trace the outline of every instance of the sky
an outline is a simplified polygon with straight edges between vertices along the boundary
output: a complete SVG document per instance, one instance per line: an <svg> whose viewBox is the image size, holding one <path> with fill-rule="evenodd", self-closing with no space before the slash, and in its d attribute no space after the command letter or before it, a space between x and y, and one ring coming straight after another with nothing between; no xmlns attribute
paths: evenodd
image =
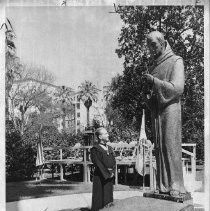
<svg viewBox="0 0 210 211"><path fill-rule="evenodd" d="M11 6L6 8L6 15L12 23L16 36L15 43L17 50L17 55L23 63L44 66L48 71L54 73L56 80L55 85L63 85L77 89L78 85L86 80L90 80L100 89L109 83L112 77L119 73L123 73L123 59L119 59L115 51L118 46L118 39L122 25L122 21L118 14L108 13L114 10L112 6L55 7L49 6L41 7L15 6Z"/></svg>

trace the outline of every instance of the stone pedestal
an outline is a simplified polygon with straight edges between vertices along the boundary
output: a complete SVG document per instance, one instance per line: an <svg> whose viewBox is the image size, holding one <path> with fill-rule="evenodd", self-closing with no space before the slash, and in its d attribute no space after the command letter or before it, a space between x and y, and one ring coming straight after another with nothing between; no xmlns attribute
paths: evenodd
<svg viewBox="0 0 210 211"><path fill-rule="evenodd" d="M179 196L171 196L167 194L158 193L152 192L146 192L148 193L144 193L143 196L146 197L158 199L161 199L175 202L184 203L190 204L191 202L191 205L193 201L190 193L188 191L186 194Z"/></svg>
<svg viewBox="0 0 210 211"><path fill-rule="evenodd" d="M183 203L179 203L172 201L165 200L161 200L156 198L140 197L132 197L123 200L119 200L114 202L114 206L107 208L102 209L101 211L117 211L121 210L126 211L138 211L136 210L143 211L195 211L192 203L190 203L190 200L188 200Z"/></svg>

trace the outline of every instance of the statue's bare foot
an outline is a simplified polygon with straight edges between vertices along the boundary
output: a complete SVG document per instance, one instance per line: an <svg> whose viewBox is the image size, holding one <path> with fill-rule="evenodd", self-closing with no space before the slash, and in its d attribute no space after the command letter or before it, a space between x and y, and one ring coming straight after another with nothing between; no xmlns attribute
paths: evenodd
<svg viewBox="0 0 210 211"><path fill-rule="evenodd" d="M159 194L160 192L160 190L156 189L158 190L154 190L155 195L156 194Z"/></svg>
<svg viewBox="0 0 210 211"><path fill-rule="evenodd" d="M180 192L176 190L171 190L170 192L170 196L177 197L181 196L180 195Z"/></svg>

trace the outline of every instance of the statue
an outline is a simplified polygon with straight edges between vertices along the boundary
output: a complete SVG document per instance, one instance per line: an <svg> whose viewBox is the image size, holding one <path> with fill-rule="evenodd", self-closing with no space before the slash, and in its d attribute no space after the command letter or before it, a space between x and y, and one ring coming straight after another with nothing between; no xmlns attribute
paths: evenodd
<svg viewBox="0 0 210 211"><path fill-rule="evenodd" d="M144 75L144 79L146 79L146 84L150 86L151 92L149 96L145 94L145 101L151 111L152 125L152 132L155 146L157 173L156 181L157 185L157 193L169 194L169 195L174 197L186 194L183 179L182 161L181 132L181 110L180 97L184 89L184 66L182 58L174 54L169 44L161 33L157 31L154 31L147 35L147 44L152 57L153 63L149 69L149 73Z"/></svg>

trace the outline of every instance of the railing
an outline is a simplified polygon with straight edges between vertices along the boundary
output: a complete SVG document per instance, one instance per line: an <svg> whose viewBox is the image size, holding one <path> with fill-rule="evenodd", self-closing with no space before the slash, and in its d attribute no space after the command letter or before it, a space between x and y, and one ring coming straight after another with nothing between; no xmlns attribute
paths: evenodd
<svg viewBox="0 0 210 211"><path fill-rule="evenodd" d="M63 180L63 164L71 163L70 161L75 159L75 161L79 159L76 159L76 155L72 157L67 159L63 159L63 151L66 150L73 150L77 149L83 151L79 164L82 164L84 169L83 174L84 182L90 182L90 164L92 164L90 158L90 150L91 146L82 146L77 148L73 147L64 147L66 148L52 147L44 148L44 151L59 150L59 160L51 160L51 163L55 162L60 165L60 179ZM150 189L155 189L156 185L156 165L153 154L153 150L154 150L153 146L148 147L148 145L143 144L144 156L145 154L149 155L144 157L144 162L149 164L150 180ZM191 171L193 175L194 179L196 175L196 144L184 143L183 142L182 147L192 147L192 151L188 151L188 150L182 148L182 153L184 153L190 156L191 166ZM130 150L133 148L132 155L132 159L130 162L131 164L135 165L136 160L134 155L135 151L135 147L131 147ZM129 162L130 161L126 162L122 159L117 161L117 165L130 165ZM124 157L123 155L123 151L124 151L130 147L124 147L126 148L121 147L120 150L120 156L125 158L126 156L126 152ZM182 159L183 165L187 168L187 172L189 170L188 167L188 159ZM117 175L116 176L115 184L118 184ZM46 164L50 161L46 160ZM117 170L115 174L118 174ZM144 183L143 181L143 185L144 187Z"/></svg>
<svg viewBox="0 0 210 211"><path fill-rule="evenodd" d="M54 163L52 162L59 164L60 168L60 180L64 180L63 175L63 164L67 164L68 163L73 164L74 162L80 164L82 164L84 168L83 174L84 182L89 182L90 178L89 171L89 166L88 166L90 163L90 154L89 149L90 151L91 146L82 146L77 148L73 147L65 147L61 148L57 147L50 147L44 148L44 152L45 151L59 150L59 160L47 160L44 162L49 163ZM63 159L63 150L74 150L76 149L80 150L84 153L83 154L80 160L76 156L67 158L68 159ZM78 161L80 162L77 162Z"/></svg>
<svg viewBox="0 0 210 211"><path fill-rule="evenodd" d="M191 149L191 151L189 151L185 149L182 148L182 153L183 153L190 156L191 168L191 172L195 180L196 176L196 144L194 143L184 143L183 142L182 147L190 147ZM188 161L189 160L182 159L183 165L184 167L185 165L187 173L189 172Z"/></svg>

